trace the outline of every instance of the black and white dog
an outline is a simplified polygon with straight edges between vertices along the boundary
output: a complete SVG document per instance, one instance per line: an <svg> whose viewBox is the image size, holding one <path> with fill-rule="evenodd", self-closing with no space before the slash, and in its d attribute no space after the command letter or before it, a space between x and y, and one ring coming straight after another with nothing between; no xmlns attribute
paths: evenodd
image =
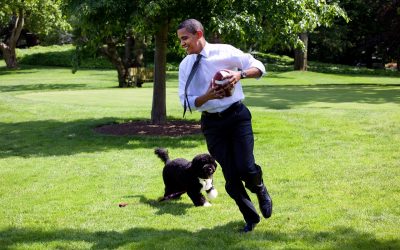
<svg viewBox="0 0 400 250"><path fill-rule="evenodd" d="M213 186L213 175L216 170L217 165L213 157L208 154L200 154L194 157L191 162L185 159L181 158L170 160L167 150L162 148L155 149L155 153L165 164L163 171L163 178L165 186L165 191L164 196L159 200L162 201L176 199L186 192L193 202L195 206L212 206L206 199L201 192L205 191L209 200L213 199L217 197L217 191Z"/></svg>

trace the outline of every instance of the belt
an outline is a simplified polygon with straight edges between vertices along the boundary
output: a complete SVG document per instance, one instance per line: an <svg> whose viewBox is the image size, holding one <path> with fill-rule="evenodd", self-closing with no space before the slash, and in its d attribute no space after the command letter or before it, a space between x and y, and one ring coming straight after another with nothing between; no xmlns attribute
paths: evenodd
<svg viewBox="0 0 400 250"><path fill-rule="evenodd" d="M227 116L233 113L236 109L242 105L242 102L240 101L238 101L234 103L226 109L220 112L211 113L206 111L203 111L202 114L203 115L207 117L214 118L222 118Z"/></svg>

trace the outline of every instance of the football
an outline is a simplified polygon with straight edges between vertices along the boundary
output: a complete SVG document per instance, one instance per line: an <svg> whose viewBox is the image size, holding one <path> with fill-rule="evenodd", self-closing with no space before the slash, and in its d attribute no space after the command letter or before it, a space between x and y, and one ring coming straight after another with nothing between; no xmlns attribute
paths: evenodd
<svg viewBox="0 0 400 250"><path fill-rule="evenodd" d="M212 80L212 87L218 89L223 87L224 85L229 83L229 79L230 75L229 71L225 70L220 70L216 72ZM230 89L232 90L226 89L225 92L225 96L230 96L233 94L234 88Z"/></svg>
<svg viewBox="0 0 400 250"><path fill-rule="evenodd" d="M223 85L227 83L228 83L229 80L227 79L230 75L231 74L227 71L225 70L221 70L216 72L213 78L213 83L216 85Z"/></svg>

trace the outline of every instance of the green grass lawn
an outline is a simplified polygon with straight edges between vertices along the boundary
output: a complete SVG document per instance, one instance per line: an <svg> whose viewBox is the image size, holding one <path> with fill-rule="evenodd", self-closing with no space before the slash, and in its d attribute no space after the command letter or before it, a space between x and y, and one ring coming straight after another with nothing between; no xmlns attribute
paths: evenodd
<svg viewBox="0 0 400 250"><path fill-rule="evenodd" d="M156 146L168 147L171 157L191 158L206 149L203 137L199 135L176 138L160 137L121 137L96 134L92 128L107 123L150 118L152 99L152 84L146 83L143 88L117 89L116 72L108 70L81 70L74 74L67 68L34 67L24 66L18 71L8 71L0 62L0 249L265 249L400 249L400 77L325 74L310 72L297 72L271 73L259 81L244 80L246 103L252 112L256 146L255 151L256 160L264 168L264 177L274 201L274 212L271 218L260 223L254 232L244 235L237 232L243 225L242 217L233 201L226 194L221 169L216 170L215 185L220 194L211 208L194 207L187 196L177 201L159 203L156 199L163 194L162 163L152 152ZM169 119L182 119L182 110L177 97L177 72L169 72L167 86L167 111ZM186 119L199 120L199 113L188 114ZM118 202L127 202L129 206L118 208Z"/></svg>

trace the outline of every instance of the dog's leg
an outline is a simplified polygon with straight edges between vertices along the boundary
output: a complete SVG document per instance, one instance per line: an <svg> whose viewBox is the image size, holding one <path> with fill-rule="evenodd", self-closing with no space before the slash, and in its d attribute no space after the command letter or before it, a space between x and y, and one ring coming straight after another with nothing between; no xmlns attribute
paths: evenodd
<svg viewBox="0 0 400 250"><path fill-rule="evenodd" d="M192 191L188 191L188 196L190 197L193 202L195 206L209 206L212 205L208 202L207 202L205 197L199 192Z"/></svg>
<svg viewBox="0 0 400 250"><path fill-rule="evenodd" d="M201 191L206 191L208 199L211 200L216 198L218 194L217 190L214 188L213 183L213 179L211 178L207 179L197 178L199 179L199 183L203 186L202 187Z"/></svg>
<svg viewBox="0 0 400 250"><path fill-rule="evenodd" d="M205 207L209 207L213 205L207 201L206 201L203 206Z"/></svg>

